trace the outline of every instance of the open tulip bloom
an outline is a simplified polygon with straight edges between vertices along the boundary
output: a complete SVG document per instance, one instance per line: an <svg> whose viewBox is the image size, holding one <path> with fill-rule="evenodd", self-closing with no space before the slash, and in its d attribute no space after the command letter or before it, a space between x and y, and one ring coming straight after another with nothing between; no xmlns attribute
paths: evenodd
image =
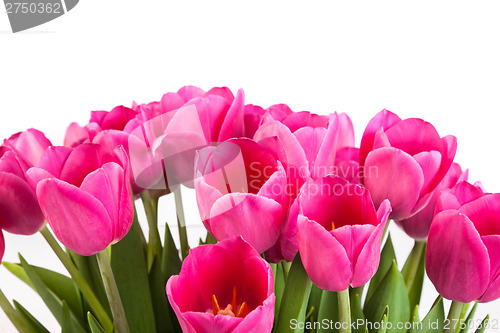
<svg viewBox="0 0 500 333"><path fill-rule="evenodd" d="M92 111L88 124L69 124L62 146L53 146L44 133L33 128L10 136L0 146L0 261L10 256L6 232L29 236L39 231L65 267L69 277L29 263L20 254L20 263L0 263L38 293L65 333L245 332L437 333L483 333L489 324L488 319L473 320L476 305L500 299L500 193L486 193L481 183L468 183L468 171L454 162L458 141L452 135L441 137L433 125L419 118L404 119L385 109L369 120L359 147L355 146L353 121L344 113L315 114L307 111L296 112L284 103L263 107L245 103L245 92L219 87L206 90L187 85L177 91L166 93L157 101L115 107L110 111ZM19 302L12 304L0 289L0 307L20 332L48 332ZM193 189L199 214L207 236L195 241L186 221L180 187ZM415 240L414 247L405 262L397 262L393 244L404 240L391 238L391 219ZM160 237L159 216L165 195L173 195L178 223L164 225L164 237ZM437 291L437 300L423 317L419 306L426 272ZM147 223L140 223L134 201L140 200ZM443 297L452 301L447 316L443 304Z"/></svg>

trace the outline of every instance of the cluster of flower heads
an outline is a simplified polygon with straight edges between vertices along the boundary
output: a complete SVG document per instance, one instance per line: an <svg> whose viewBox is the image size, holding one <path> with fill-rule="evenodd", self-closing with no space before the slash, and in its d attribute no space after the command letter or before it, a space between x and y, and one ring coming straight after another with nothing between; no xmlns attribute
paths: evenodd
<svg viewBox="0 0 500 333"><path fill-rule="evenodd" d="M261 252L268 262L291 261L299 251L305 268L313 282L322 289L336 291L363 285L371 279L379 264L381 238L388 219L392 219L413 238L428 241L426 269L431 280L444 297L462 302L495 300L500 294L500 194L486 194L481 185L467 183L467 172L453 162L457 146L455 136L441 137L432 124L417 118L402 119L388 110L382 110L371 119L363 134L360 147L355 146L353 125L347 114L316 115L306 111L295 112L282 103L265 108L245 103L242 89L234 95L227 87L207 91L188 85L152 103L116 107L110 111L93 111L89 123L83 126L73 123L68 128L63 146L53 146L43 133L33 129L18 133L5 140L0 150L0 230L25 235L39 231L46 219L59 240L70 249L82 255L95 254L126 235L133 220L133 196L147 190L154 196L168 194L182 184L195 189L199 211L205 228L219 241L228 240L219 251L233 245L249 256L236 252L226 255L228 260L259 261ZM201 317L192 322L192 312L230 314L234 328L257 308L271 308L272 274L265 261L252 278L259 281L258 292L251 292L236 284L225 291L208 291L190 275L199 274L191 265L203 265L203 260L193 256L216 258L218 249L201 249L193 252L180 277L169 282L167 289L170 301L176 303L181 289L191 285L189 301L173 305L185 330L192 331L196 321L213 320ZM4 250L3 236L0 231L0 258ZM199 302L194 294L209 296ZM232 283L219 276L226 288ZM251 244L255 253L240 242ZM244 275L233 273L236 280Z"/></svg>

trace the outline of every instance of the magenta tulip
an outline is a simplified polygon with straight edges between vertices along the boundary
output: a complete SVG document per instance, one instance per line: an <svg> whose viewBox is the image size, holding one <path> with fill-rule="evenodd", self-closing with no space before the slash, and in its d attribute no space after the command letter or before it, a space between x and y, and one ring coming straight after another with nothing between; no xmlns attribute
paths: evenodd
<svg viewBox="0 0 500 333"><path fill-rule="evenodd" d="M0 228L0 264L1 264L5 250L5 243L3 234Z"/></svg>
<svg viewBox="0 0 500 333"><path fill-rule="evenodd" d="M339 174L343 176L356 172L359 168L357 158L358 152L354 145L354 132L352 123L347 115L334 113L327 116L312 114L306 111L293 113L283 105L270 107L268 114L263 117L262 123L256 132L254 139L274 154L283 164L287 172L288 182L288 193L292 202L298 193L302 185L310 178L317 179L329 174ZM270 262L278 262L283 259L290 261L294 258L298 248L296 239L298 207L293 203L287 221L275 245L264 254Z"/></svg>
<svg viewBox="0 0 500 333"><path fill-rule="evenodd" d="M2 199L0 202L0 230L4 230L15 234L30 235L35 233L43 227L44 223L44 218L39 206L38 201L34 192L27 182L25 174L26 170L30 167L38 165L40 157L43 153L51 144L41 131L30 129L29 130L15 134L5 141L0 148L0 196Z"/></svg>
<svg viewBox="0 0 500 333"><path fill-rule="evenodd" d="M133 174L141 175L148 170L141 159L146 153L150 149L154 158L164 161L165 170L160 170L166 175L169 186L181 184L193 187L194 161L196 151L215 143L222 142L233 137L243 137L245 133L244 124L244 93L240 89L234 97L229 88L213 88L207 92L195 87L187 86L174 93L165 94L159 103L141 107L141 116L137 118L135 124L131 123L127 129L131 134L132 138L142 140L142 145L134 144L134 148L131 152ZM137 155L138 162L134 161Z"/></svg>
<svg viewBox="0 0 500 333"><path fill-rule="evenodd" d="M39 167L28 169L27 176L31 184L35 189L43 213L56 236L64 245L80 255L92 255L103 250L108 246L122 239L131 227L134 212L129 179L128 160L125 150L121 147L117 148L113 156L106 154L101 146L85 143L74 148L60 147L49 147L40 160Z"/></svg>
<svg viewBox="0 0 500 333"><path fill-rule="evenodd" d="M434 191L427 205L419 212L407 219L395 221L410 237L411 237L417 240L426 240L428 235L429 229L434 216L438 213L436 212L436 206L438 199L443 191L450 189L456 185L459 182L468 178L468 171L462 172L461 168L457 163L453 163L448 172L444 178Z"/></svg>
<svg viewBox="0 0 500 333"><path fill-rule="evenodd" d="M213 245L202 245L190 250L189 254L183 263L180 274L171 277L167 282L166 290L169 301L176 314L182 329L186 333L194 333L215 332L222 333L271 332L273 325L275 300L273 274L270 265L247 243L240 237L234 237Z"/></svg>
<svg viewBox="0 0 500 333"><path fill-rule="evenodd" d="M425 207L437 185L441 182L451 166L456 152L456 139L453 135L441 138L434 127L429 123L421 119L413 118L402 120L395 114L386 110L381 110L369 123L363 135L360 150L360 163L364 168L363 182L366 187L370 192L376 206L380 205L383 200L389 199L393 210L391 214L392 219L399 220L408 218Z"/></svg>
<svg viewBox="0 0 500 333"><path fill-rule="evenodd" d="M195 187L198 206L203 223L209 232L219 241L235 236L240 235L261 253L271 247L276 241L282 229L284 220L288 205L286 174L281 164L268 152L251 139L230 139L216 147L205 148L198 153L195 168L196 172Z"/></svg>
<svg viewBox="0 0 500 333"><path fill-rule="evenodd" d="M299 207L298 222L298 246L304 267L312 281L321 289L333 291L343 291L350 286L355 287L363 285L370 280L375 273L379 265L381 240L386 223L391 210L390 203L386 199L376 211L368 190L359 185L350 183L341 177L331 175L315 180L309 180L302 189L297 199Z"/></svg>
<svg viewBox="0 0 500 333"><path fill-rule="evenodd" d="M429 231L426 259L426 272L439 293L444 297L451 300L467 303L475 300L479 302L490 302L500 297L500 193L483 195L462 205L456 209L446 209L435 216ZM479 194L471 186L465 186L452 197L459 198L455 203L460 203L461 199L471 198ZM448 203L452 203L451 196L444 200Z"/></svg>

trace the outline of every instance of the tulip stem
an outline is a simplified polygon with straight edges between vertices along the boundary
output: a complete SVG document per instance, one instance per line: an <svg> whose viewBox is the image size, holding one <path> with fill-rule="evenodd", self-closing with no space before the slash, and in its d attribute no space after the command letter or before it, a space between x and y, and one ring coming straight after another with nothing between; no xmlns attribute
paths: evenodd
<svg viewBox="0 0 500 333"><path fill-rule="evenodd" d="M462 310L464 303L459 302L455 301L452 301L449 311L447 319L447 328L443 330L443 333L454 333L458 331L460 327L459 323Z"/></svg>
<svg viewBox="0 0 500 333"><path fill-rule="evenodd" d="M426 242L424 241L415 241L415 244L410 254L408 261L408 268L404 274L404 279L407 290L411 289L415 281L417 274L418 269L422 256L425 252Z"/></svg>
<svg viewBox="0 0 500 333"><path fill-rule="evenodd" d="M113 317L117 333L129 333L130 331L125 314L125 313L118 289L115 281L110 262L107 250L103 250L96 255L99 267L109 303Z"/></svg>
<svg viewBox="0 0 500 333"><path fill-rule="evenodd" d="M174 192L175 202L177 214L177 220L178 224L181 249L182 258L184 259L188 256L189 248L187 234L185 218L182 200L180 185Z"/></svg>
<svg viewBox="0 0 500 333"><path fill-rule="evenodd" d="M162 247L160 235L158 229L158 213L157 209L158 203L158 199L152 199L148 191L141 192L141 200L142 200L147 219L149 228L149 243L152 249L153 256L158 255L161 262Z"/></svg>
<svg viewBox="0 0 500 333"><path fill-rule="evenodd" d="M345 289L345 290L338 292L338 297L339 319L340 324L341 322L339 333L351 333L351 314L350 303L349 288Z"/></svg>
<svg viewBox="0 0 500 333"><path fill-rule="evenodd" d="M4 294L0 288L0 307L4 312L7 316L11 322L19 332L33 332L33 331L27 324L19 315L15 308L12 305L9 301Z"/></svg>
<svg viewBox="0 0 500 333"><path fill-rule="evenodd" d="M74 263L64 250L63 250L46 225L40 232L66 269L77 286L92 309L94 313L106 332L113 332L113 323L106 311L89 285Z"/></svg>

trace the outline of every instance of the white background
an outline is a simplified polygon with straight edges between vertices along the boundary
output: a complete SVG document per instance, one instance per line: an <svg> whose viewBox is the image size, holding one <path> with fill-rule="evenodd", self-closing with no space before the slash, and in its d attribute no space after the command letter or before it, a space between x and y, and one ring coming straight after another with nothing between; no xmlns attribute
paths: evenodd
<svg viewBox="0 0 500 333"><path fill-rule="evenodd" d="M177 4L164 1L82 0L72 11L56 20L23 33L11 34L6 13L0 13L0 137L4 138L15 132L35 127L45 132L54 144L61 144L66 126L73 120L83 124L89 120L89 110L109 110L115 105L158 100L166 91L175 91L186 83L206 88L225 85L235 91L242 86L246 93L246 102L267 106L277 103L287 103L295 110L306 110L324 114L335 110L348 113L355 125L358 143L364 127L372 116L384 107L404 117L421 117L433 123L441 135L452 134L457 135L459 145L456 161L470 170L471 180L481 180L490 192L500 192L500 179L498 172L500 132L498 126L500 107L500 7L497 1L418 1L375 1L294 3L289 1L183 1ZM22 253L30 263L64 271L40 236L23 237L6 234L6 261L17 261L17 251ZM52 332L59 331L58 325L36 294L0 266L0 286L9 298L16 298ZM413 241L394 227L396 247L400 265L409 251ZM199 219L192 194L188 191L186 200L192 202L186 208L192 233L200 234ZM500 319L500 301L478 306L478 318L489 312L494 319ZM420 315L426 313L437 294L427 280ZM164 220L174 221L172 199L168 197L162 204ZM0 312L0 333L14 330Z"/></svg>

